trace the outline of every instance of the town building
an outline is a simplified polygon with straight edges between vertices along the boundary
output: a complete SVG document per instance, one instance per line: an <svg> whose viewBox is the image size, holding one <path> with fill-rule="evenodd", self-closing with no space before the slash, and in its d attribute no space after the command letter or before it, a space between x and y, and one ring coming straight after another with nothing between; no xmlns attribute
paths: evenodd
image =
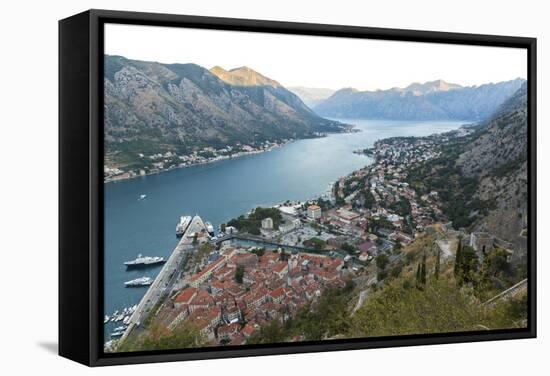
<svg viewBox="0 0 550 376"><path fill-rule="evenodd" d="M197 294L198 290L195 288L186 288L179 293L174 302L175 308L179 308L184 305L187 306L191 301Z"/></svg>
<svg viewBox="0 0 550 376"><path fill-rule="evenodd" d="M273 230L273 222L272 218L268 217L266 218L264 218L261 222L262 229L267 230Z"/></svg>
<svg viewBox="0 0 550 376"><path fill-rule="evenodd" d="M337 210L337 214L339 219L343 222L347 224L359 218L360 216L359 214L352 211L342 208Z"/></svg>
<svg viewBox="0 0 550 376"><path fill-rule="evenodd" d="M317 220L321 218L321 214L322 214L320 206L316 205L309 205L307 209L307 217L313 220Z"/></svg>

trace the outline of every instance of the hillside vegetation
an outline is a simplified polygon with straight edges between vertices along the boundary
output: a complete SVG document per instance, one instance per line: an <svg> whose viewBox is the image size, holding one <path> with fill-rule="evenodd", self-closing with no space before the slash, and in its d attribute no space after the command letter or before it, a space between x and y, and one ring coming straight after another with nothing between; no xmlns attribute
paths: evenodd
<svg viewBox="0 0 550 376"><path fill-rule="evenodd" d="M445 258L434 244L434 236L423 236L399 251L400 257L392 262L378 263L377 267L387 271L377 284L366 286L355 286L351 280L344 289L327 291L318 302L305 308L294 318L283 323L271 322L251 338L251 343L277 343L295 340L302 341L341 338L366 338L371 337L489 330L524 327L527 319L527 294L487 307L483 302L524 278L523 270L512 271L498 248L481 263L476 256L464 248L457 268L454 256ZM365 288L370 292L363 305L353 315L351 308L355 305L359 291ZM493 282L500 278L499 284Z"/></svg>

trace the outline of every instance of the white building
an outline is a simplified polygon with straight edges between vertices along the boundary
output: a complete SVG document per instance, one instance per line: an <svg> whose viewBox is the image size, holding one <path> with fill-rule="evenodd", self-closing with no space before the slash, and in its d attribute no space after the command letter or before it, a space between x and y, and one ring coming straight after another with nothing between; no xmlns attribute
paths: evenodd
<svg viewBox="0 0 550 376"><path fill-rule="evenodd" d="M316 220L321 218L321 210L320 206L316 205L310 205L307 209L307 216L311 219Z"/></svg>
<svg viewBox="0 0 550 376"><path fill-rule="evenodd" d="M234 234L238 233L238 230L233 226L226 226L225 229L225 233L228 234Z"/></svg>
<svg viewBox="0 0 550 376"><path fill-rule="evenodd" d="M261 222L262 229L268 230L272 230L273 228L273 222L272 218L268 217L264 219Z"/></svg>

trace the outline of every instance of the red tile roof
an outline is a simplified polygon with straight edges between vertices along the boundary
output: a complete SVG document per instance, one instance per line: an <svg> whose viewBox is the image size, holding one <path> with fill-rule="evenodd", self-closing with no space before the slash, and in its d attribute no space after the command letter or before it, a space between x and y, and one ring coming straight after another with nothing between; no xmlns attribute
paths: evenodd
<svg viewBox="0 0 550 376"><path fill-rule="evenodd" d="M288 267L288 264L285 262L278 262L273 268L274 272L279 273L280 273Z"/></svg>
<svg viewBox="0 0 550 376"><path fill-rule="evenodd" d="M270 292L269 295L274 299L276 299L284 295L285 295L285 289L282 287L280 287Z"/></svg>
<svg viewBox="0 0 550 376"><path fill-rule="evenodd" d="M192 288L187 288L181 291L178 295L175 300L176 303L181 303L188 304L191 299L197 294L197 290L198 289L190 287Z"/></svg>

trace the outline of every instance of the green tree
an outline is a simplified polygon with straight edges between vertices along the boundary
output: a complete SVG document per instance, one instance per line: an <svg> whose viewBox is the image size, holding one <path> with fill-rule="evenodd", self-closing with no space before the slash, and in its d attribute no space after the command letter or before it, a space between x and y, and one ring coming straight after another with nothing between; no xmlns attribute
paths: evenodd
<svg viewBox="0 0 550 376"><path fill-rule="evenodd" d="M435 265L434 272L434 277L436 280L439 279L440 269L440 265L441 251L440 247L436 245L437 249Z"/></svg>
<svg viewBox="0 0 550 376"><path fill-rule="evenodd" d="M240 231L247 232L251 234L257 235L261 234L261 221L266 218L270 217L273 221L273 225L274 229L278 229L283 220L282 215L278 209L274 208L267 208L257 207L247 216L242 215L229 221L228 225L236 227Z"/></svg>
<svg viewBox="0 0 550 376"><path fill-rule="evenodd" d="M384 280L388 275L388 273L385 269L389 262L389 257L385 254L381 254L376 257L377 273L377 280L380 281Z"/></svg>
<svg viewBox="0 0 550 376"><path fill-rule="evenodd" d="M455 255L454 274L456 278L458 278L461 272L462 260L462 239L460 236L458 239L457 247Z"/></svg>
<svg viewBox="0 0 550 376"><path fill-rule="evenodd" d="M326 242L321 239L317 238L318 237L313 237L303 242L304 245L308 247L312 247L316 249L317 250L321 250L325 248L326 244Z"/></svg>
<svg viewBox="0 0 550 376"><path fill-rule="evenodd" d="M476 274L478 270L478 259L477 255L475 251L472 247L468 246L463 246L461 249L460 259L458 261L459 266L458 268L458 272L455 276L459 284L470 283L475 282L477 277ZM455 261L455 267L457 262Z"/></svg>
<svg viewBox="0 0 550 376"><path fill-rule="evenodd" d="M257 255L259 257L263 256L265 253L265 248L259 248L251 250L251 253L253 253Z"/></svg>
<svg viewBox="0 0 550 376"><path fill-rule="evenodd" d="M235 280L237 283L242 284L243 282L244 273L245 269L243 265L238 265L235 271Z"/></svg>
<svg viewBox="0 0 550 376"><path fill-rule="evenodd" d="M402 245L400 241L398 239L395 243L394 248L395 251L398 251L402 249Z"/></svg>
<svg viewBox="0 0 550 376"><path fill-rule="evenodd" d="M426 254L424 253L423 255L421 267L420 282L422 286L425 286L427 281L426 277Z"/></svg>
<svg viewBox="0 0 550 376"><path fill-rule="evenodd" d="M387 255L382 253L376 257L376 264L378 269L383 270L384 270L389 262L389 259Z"/></svg>
<svg viewBox="0 0 550 376"><path fill-rule="evenodd" d="M341 247L341 249L349 254L352 254L357 252L357 249L352 245L348 243L344 243Z"/></svg>
<svg viewBox="0 0 550 376"><path fill-rule="evenodd" d="M393 278L397 278L401 274L403 267L401 263L398 264L391 268L390 273L390 277Z"/></svg>
<svg viewBox="0 0 550 376"><path fill-rule="evenodd" d="M419 288L421 284L421 263L419 263L417 264L416 277L416 284L417 288Z"/></svg>

